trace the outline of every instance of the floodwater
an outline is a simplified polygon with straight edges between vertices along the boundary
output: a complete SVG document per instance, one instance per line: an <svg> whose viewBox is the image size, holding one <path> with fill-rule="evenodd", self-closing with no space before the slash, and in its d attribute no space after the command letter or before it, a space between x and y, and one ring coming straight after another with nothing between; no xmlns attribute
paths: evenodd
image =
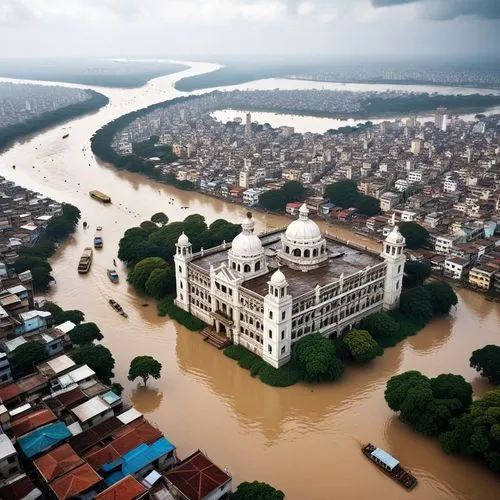
<svg viewBox="0 0 500 500"><path fill-rule="evenodd" d="M285 491L288 500L314 500L383 498L389 500L403 499L409 494L365 459L359 447L368 440L390 451L419 478L419 485L410 497L420 500L447 499L493 500L500 498L500 478L478 463L444 455L435 439L421 437L399 422L384 402L383 394L387 378L411 368L432 376L445 372L464 374L480 395L489 388L469 366L468 359L473 349L499 341L500 307L469 291L461 289L459 307L450 317L434 321L417 335L389 350L369 366L349 368L341 381L317 387L300 384L283 390L267 387L199 337L171 321L157 316L153 301L139 297L127 286L125 268L117 261L121 281L117 286L110 283L105 273L116 257L118 241L126 229L162 210L174 221L193 213L202 213L209 222L222 217L236 222L247 210L197 193L181 192L98 162L89 151L89 138L101 125L126 112L177 95L172 86L178 77L210 70L214 65L196 63L191 70L154 80L140 89L101 89L112 101L102 110L30 137L14 146L0 157L0 174L24 186L79 207L90 228L83 230L82 225L61 247L52 261L56 281L50 296L65 308L78 308L85 312L86 320L98 323L116 360L115 379L125 386L125 396L176 444L180 458L199 448L234 475L235 481L261 479ZM163 364L162 379L149 381L147 390L126 379L130 360L137 355L152 355ZM89 275L77 275L76 266L83 248L92 243L95 227L103 226L104 248L94 252L94 261ZM259 230L286 225L287 218L255 213ZM109 207L89 198L88 190L99 189L111 195L113 202ZM110 297L118 301L130 317L122 318L106 303ZM361 239L345 230L331 227L327 230L353 240ZM70 134L66 140L60 139L65 132Z"/></svg>

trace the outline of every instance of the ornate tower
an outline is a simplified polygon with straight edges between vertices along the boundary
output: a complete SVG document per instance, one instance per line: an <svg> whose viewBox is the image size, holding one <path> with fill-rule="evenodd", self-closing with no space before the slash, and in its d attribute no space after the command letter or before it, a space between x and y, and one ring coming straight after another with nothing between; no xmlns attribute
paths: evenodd
<svg viewBox="0 0 500 500"><path fill-rule="evenodd" d="M268 283L269 291L264 300L264 328L263 359L273 367L278 368L289 361L291 354L291 336L292 314L292 297L288 293L288 284L285 276L279 269L273 273Z"/></svg>
<svg viewBox="0 0 500 500"><path fill-rule="evenodd" d="M396 224L391 232L384 241L383 248L381 255L386 260L386 273L384 287L384 295L383 306L385 310L389 310L398 306L402 287L402 283L406 258L404 253L405 239L401 234Z"/></svg>
<svg viewBox="0 0 500 500"><path fill-rule="evenodd" d="M188 278L188 264L192 256L192 246L188 238L183 232L178 239L176 246L176 253L174 257L176 282L176 295L175 304L179 307L187 311L191 310L190 309L189 285Z"/></svg>

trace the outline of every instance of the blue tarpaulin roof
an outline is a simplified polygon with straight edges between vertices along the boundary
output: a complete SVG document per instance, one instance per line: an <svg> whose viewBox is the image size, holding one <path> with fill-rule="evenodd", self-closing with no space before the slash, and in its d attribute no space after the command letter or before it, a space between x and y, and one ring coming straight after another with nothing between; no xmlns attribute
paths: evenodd
<svg viewBox="0 0 500 500"><path fill-rule="evenodd" d="M397 460L388 453L382 449L378 448L376 448L371 454L387 466L390 470L394 469L398 464L399 466L399 461Z"/></svg>
<svg viewBox="0 0 500 500"><path fill-rule="evenodd" d="M44 426L18 439L18 443L25 455L30 458L38 454L51 448L55 445L71 436L71 433L63 422L57 422Z"/></svg>
<svg viewBox="0 0 500 500"><path fill-rule="evenodd" d="M109 466L114 463L119 466L119 460L122 461L120 469L114 472L105 478L105 482L110 486L130 474L134 474L149 464L171 451L175 449L175 446L169 442L166 438L162 437L150 445L143 444L128 452L119 459L103 466L102 470L104 470L107 465L109 471Z"/></svg>

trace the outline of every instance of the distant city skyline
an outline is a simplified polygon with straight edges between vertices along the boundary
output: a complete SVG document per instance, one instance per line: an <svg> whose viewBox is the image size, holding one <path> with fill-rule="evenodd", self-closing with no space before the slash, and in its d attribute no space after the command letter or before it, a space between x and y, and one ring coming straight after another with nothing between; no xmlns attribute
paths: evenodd
<svg viewBox="0 0 500 500"><path fill-rule="evenodd" d="M112 0L0 0L0 39L3 57L146 56L165 56L178 57L197 54L231 54L236 55L259 54L375 55L442 54L447 55L500 54L500 1L496 0Z"/></svg>

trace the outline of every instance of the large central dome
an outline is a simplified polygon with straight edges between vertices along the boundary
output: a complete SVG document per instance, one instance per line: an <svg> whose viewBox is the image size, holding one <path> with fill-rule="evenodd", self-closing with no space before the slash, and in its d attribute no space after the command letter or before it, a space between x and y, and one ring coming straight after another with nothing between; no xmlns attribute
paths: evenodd
<svg viewBox="0 0 500 500"><path fill-rule="evenodd" d="M253 233L255 223L248 215L242 222L242 232L235 237L232 243L232 247L231 249L233 254L238 257L253 257L263 253L263 249L261 241L259 237Z"/></svg>
<svg viewBox="0 0 500 500"><path fill-rule="evenodd" d="M304 244L316 242L322 238L321 232L317 224L312 220L308 218L309 211L304 203L299 210L299 219L292 222L287 228L285 235L287 240L292 243Z"/></svg>

